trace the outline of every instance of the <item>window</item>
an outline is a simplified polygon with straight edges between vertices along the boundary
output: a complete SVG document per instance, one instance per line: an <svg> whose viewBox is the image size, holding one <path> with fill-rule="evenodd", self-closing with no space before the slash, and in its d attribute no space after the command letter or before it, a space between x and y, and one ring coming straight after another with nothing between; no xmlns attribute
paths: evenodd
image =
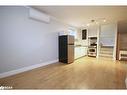
<svg viewBox="0 0 127 95"><path fill-rule="evenodd" d="M85 29L83 30L82 31L82 40L86 40L87 38L87 30Z"/></svg>

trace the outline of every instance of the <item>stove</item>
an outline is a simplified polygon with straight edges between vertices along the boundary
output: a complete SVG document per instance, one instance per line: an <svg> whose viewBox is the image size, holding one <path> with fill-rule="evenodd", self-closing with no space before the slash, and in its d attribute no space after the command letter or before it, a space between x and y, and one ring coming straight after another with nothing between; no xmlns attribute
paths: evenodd
<svg viewBox="0 0 127 95"><path fill-rule="evenodd" d="M88 49L88 56L96 57L97 53L97 47L95 46L89 46Z"/></svg>

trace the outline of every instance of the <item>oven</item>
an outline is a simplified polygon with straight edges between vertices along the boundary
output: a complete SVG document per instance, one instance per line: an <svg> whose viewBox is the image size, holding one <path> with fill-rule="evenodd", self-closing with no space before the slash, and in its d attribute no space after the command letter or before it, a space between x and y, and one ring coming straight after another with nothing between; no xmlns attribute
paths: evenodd
<svg viewBox="0 0 127 95"><path fill-rule="evenodd" d="M88 47L88 56L91 56L96 57L97 53L97 48L93 46L89 46L91 47Z"/></svg>

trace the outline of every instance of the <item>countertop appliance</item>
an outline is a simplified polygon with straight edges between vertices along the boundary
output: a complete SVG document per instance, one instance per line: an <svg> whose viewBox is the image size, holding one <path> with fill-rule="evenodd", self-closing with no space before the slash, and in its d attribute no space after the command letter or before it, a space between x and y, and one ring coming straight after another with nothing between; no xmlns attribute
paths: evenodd
<svg viewBox="0 0 127 95"><path fill-rule="evenodd" d="M59 36L59 62L67 63L71 63L74 62L74 36L68 35L63 35Z"/></svg>

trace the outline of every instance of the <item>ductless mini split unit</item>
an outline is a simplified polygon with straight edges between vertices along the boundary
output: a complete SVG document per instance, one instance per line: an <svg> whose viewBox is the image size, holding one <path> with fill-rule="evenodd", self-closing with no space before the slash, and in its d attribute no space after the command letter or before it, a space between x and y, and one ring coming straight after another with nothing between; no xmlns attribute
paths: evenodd
<svg viewBox="0 0 127 95"><path fill-rule="evenodd" d="M50 16L37 10L33 8L29 8L29 18L39 21L46 22L44 23L49 23L50 21Z"/></svg>

